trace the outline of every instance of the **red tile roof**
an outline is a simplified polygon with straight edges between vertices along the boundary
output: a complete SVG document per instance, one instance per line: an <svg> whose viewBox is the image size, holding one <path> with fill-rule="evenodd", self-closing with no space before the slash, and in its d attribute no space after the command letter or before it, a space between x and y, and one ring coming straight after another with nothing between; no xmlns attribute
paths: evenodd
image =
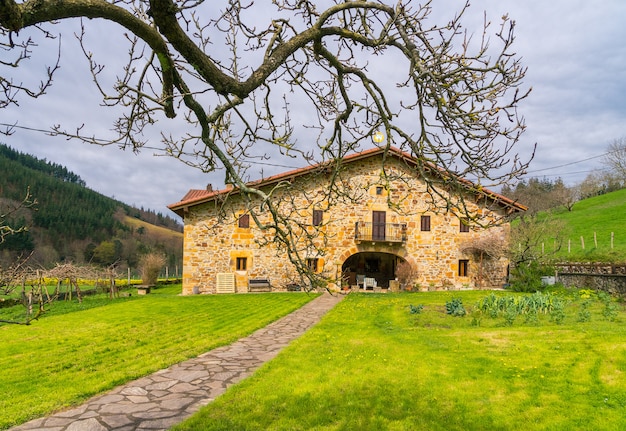
<svg viewBox="0 0 626 431"><path fill-rule="evenodd" d="M230 193L237 193L237 189L231 186L221 190L199 189L191 189L179 202L169 205L168 208L180 215L180 211L193 206L207 202L218 196ZM297 177L305 175L330 163L330 161L306 167L296 169L248 183L247 185L253 187L259 187L278 182L285 179ZM480 193L511 208L516 211L526 211L528 208L504 196L482 187ZM385 148L373 148L361 152L352 154L344 157L343 162L348 163L385 153ZM387 149L389 155L400 158L412 163L416 163L416 159L408 153L402 151L394 147L391 147ZM470 187L475 186L470 181L461 179L461 182Z"/></svg>

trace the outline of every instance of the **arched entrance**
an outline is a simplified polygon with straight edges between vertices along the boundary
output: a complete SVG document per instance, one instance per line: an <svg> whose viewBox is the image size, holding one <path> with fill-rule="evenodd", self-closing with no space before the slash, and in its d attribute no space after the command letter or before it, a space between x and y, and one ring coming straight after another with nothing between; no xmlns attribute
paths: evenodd
<svg viewBox="0 0 626 431"><path fill-rule="evenodd" d="M396 269L399 263L405 261L403 258L391 253L377 252L360 252L350 256L342 265L342 270L343 280L350 286L358 285L363 288L363 278L375 279L378 287L385 288L389 288L389 281L396 279ZM367 286L368 290L373 288L373 286Z"/></svg>

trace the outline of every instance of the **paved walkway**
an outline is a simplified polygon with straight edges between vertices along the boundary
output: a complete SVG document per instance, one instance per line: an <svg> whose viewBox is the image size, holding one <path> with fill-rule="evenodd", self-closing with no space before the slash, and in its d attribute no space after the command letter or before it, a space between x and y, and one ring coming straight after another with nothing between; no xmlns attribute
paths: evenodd
<svg viewBox="0 0 626 431"><path fill-rule="evenodd" d="M195 358L119 387L89 400L81 406L11 428L11 431L26 430L55 431L148 431L165 430L182 421L223 393L231 385L249 376L265 362L275 357L281 350L320 320L323 315L342 299L342 295L333 296L326 293L296 311L242 339L230 345L215 349Z"/></svg>

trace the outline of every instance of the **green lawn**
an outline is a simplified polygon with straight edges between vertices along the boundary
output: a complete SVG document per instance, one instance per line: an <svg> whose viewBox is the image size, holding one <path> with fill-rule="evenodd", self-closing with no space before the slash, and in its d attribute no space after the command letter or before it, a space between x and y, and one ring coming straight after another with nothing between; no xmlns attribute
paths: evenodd
<svg viewBox="0 0 626 431"><path fill-rule="evenodd" d="M492 293L481 291L386 294L350 294L317 325L253 375L225 393L175 430L567 430L578 429L611 430L626 429L626 314L621 303L611 302L614 312L606 314L606 306L594 293L573 291L558 294L566 302L564 319L558 325L554 315L530 314L490 317L488 312L480 313L473 306ZM0 325L0 395L0 430L81 401L96 393L239 338L298 307L312 298L304 294L223 295L179 297L180 286L158 289L149 295L112 301L101 298L87 298L82 305L59 303L49 315L30 326ZM446 303L460 297L468 312L463 318L446 315ZM521 298L520 294L497 292L498 297Z"/></svg>
<svg viewBox="0 0 626 431"><path fill-rule="evenodd" d="M56 302L51 312L29 326L4 325L0 327L0 430L80 402L93 395L238 339L298 308L315 296L293 293L280 294L176 296L181 290L179 286L160 288L149 295L110 300L105 297L86 297L82 304L63 302ZM16 310L0 309L0 316L14 315Z"/></svg>
<svg viewBox="0 0 626 431"><path fill-rule="evenodd" d="M626 216L626 189L617 191L583 200L575 204L572 211L561 209L555 213L555 218L563 221L566 227L563 236L563 244L556 256L559 260L568 261L598 261L626 263ZM544 244L547 251L553 246L554 240L546 238ZM613 235L613 248L611 248L611 235Z"/></svg>
<svg viewBox="0 0 626 431"><path fill-rule="evenodd" d="M603 303L596 299L591 303L577 293L566 296L565 318L559 325L547 315L518 315L510 327L503 315L493 318L470 310L487 292L432 292L407 294L351 294L325 317L321 323L295 342L250 378L235 386L175 430L576 430L626 430L626 316L620 304L614 322L605 319ZM454 297L461 297L469 314L463 317L453 317L445 313L445 304ZM420 314L411 314L409 305L425 305Z"/></svg>

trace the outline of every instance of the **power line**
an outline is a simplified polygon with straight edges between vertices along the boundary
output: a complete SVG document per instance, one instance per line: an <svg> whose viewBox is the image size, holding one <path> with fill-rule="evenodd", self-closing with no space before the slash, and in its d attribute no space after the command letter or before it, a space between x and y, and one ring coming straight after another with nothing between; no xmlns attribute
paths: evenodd
<svg viewBox="0 0 626 431"><path fill-rule="evenodd" d="M48 130L34 127L24 126L16 124L0 123L0 127L6 128L6 133L4 134L10 135L11 129L20 129L54 136L56 133L52 130ZM290 165L273 163L254 160L253 165L260 165L283 168L294 169L298 169L299 166ZM164 151L163 148L148 145L144 145L140 148L146 150ZM103 142L103 143L95 145L108 146L108 144Z"/></svg>
<svg viewBox="0 0 626 431"><path fill-rule="evenodd" d="M603 157L614 152L620 151L618 148L617 150L605 152L605 153L576 161L560 165L529 171L526 172L525 177L529 174L551 170L557 169L570 166ZM25 126L21 126L16 123L14 124L0 123L0 127L6 127L9 132L12 128L17 128L25 130L38 132L50 135L55 133L53 131ZM296 169L299 167L294 166L255 161L254 163L257 164L269 166L287 168ZM591 172L593 170L586 170L588 171L571 172L561 175L566 175ZM143 148L147 149L162 150L156 147L145 146ZM557 174L546 175L552 177L561 176ZM539 176L530 176L530 178L536 178Z"/></svg>
<svg viewBox="0 0 626 431"><path fill-rule="evenodd" d="M575 175L585 173L590 173L598 170L596 169L592 169L590 170L586 170L569 172L561 173L555 173L551 174L539 175L528 176L524 175L524 177L532 178L551 177L558 177L571 175Z"/></svg>
<svg viewBox="0 0 626 431"><path fill-rule="evenodd" d="M603 157L611 153L612 152L608 152L577 161L576 161L560 165L550 167L531 171L527 171L527 174L532 173L541 172L543 171L556 169L569 166L576 164Z"/></svg>

